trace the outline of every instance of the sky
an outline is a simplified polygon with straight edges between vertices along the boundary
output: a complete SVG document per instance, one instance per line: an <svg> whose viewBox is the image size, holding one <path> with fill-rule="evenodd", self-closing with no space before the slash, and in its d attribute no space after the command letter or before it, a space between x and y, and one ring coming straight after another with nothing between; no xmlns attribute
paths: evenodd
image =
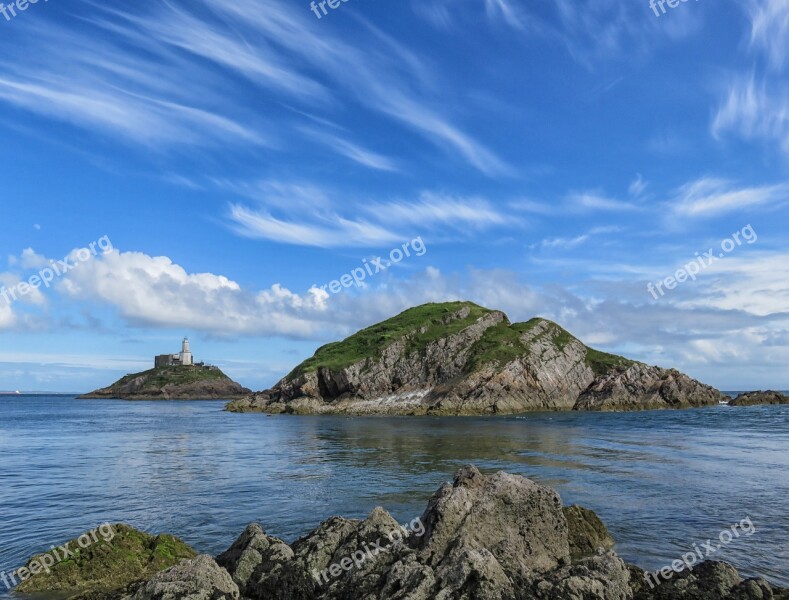
<svg viewBox="0 0 789 600"><path fill-rule="evenodd" d="M506 312L513 322L539 316L555 320L590 346L688 373L722 390L789 389L789 253L786 230L789 200L789 5L785 0L693 0L671 7L640 0L352 0L312 7L305 0L151 1L138 2L54 0L0 13L0 182L0 390L83 392L153 366L153 355L176 352L187 335L197 359L216 364L252 390L268 388L321 345L425 302L468 300Z"/></svg>

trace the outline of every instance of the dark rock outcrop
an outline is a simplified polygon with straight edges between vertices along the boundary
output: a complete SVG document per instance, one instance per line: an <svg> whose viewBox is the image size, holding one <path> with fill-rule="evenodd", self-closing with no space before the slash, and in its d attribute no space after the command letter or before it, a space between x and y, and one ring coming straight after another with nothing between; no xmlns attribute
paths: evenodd
<svg viewBox="0 0 789 600"><path fill-rule="evenodd" d="M789 404L789 396L776 391L755 391L740 394L734 399L729 402L729 406L744 406L767 405Z"/></svg>
<svg viewBox="0 0 789 600"><path fill-rule="evenodd" d="M228 377L220 369L210 369L197 366L176 366L172 367L158 367L145 372L127 375L108 387L99 389L78 397L82 399L164 400L229 400L242 398L252 392Z"/></svg>
<svg viewBox="0 0 789 600"><path fill-rule="evenodd" d="M727 397L716 390L674 370L653 367L591 349L552 321L538 318L524 323L510 323L504 313L487 309L468 302L422 305L356 334L344 341L324 346L271 389L227 404L227 411L303 414L356 414L461 415L511 414L539 410L630 410L714 406Z"/></svg>

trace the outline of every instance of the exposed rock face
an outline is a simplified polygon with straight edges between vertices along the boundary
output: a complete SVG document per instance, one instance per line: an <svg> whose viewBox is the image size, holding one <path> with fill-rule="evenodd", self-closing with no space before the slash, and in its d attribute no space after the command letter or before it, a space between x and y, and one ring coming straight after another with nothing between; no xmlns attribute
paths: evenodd
<svg viewBox="0 0 789 600"><path fill-rule="evenodd" d="M789 396L776 391L756 391L740 394L734 399L729 402L729 406L743 406L768 405L789 404Z"/></svg>
<svg viewBox="0 0 789 600"><path fill-rule="evenodd" d="M121 588L134 581L144 578L178 563L181 559L194 557L196 553L181 540L173 536L164 534L156 536L150 535L123 524L117 524L110 527L103 526L85 534L47 553L33 557L27 564L28 571L34 563L50 565L48 571L39 571L18 585L16 591L21 593L99 591Z"/></svg>
<svg viewBox="0 0 789 600"><path fill-rule="evenodd" d="M716 405L726 396L676 371L649 366L591 349L557 325L542 318L512 325L500 311L492 311L467 302L420 306L358 333L344 341L324 347L269 390L232 402L226 407L229 411L304 414L364 414L465 415L508 414L539 410L632 410Z"/></svg>
<svg viewBox="0 0 789 600"><path fill-rule="evenodd" d="M726 398L722 393L675 370L668 370L641 364L635 364L622 373L614 372L598 379L582 393L575 406L575 410L616 411L647 409L682 408L716 405Z"/></svg>
<svg viewBox="0 0 789 600"><path fill-rule="evenodd" d="M211 370L195 366L177 366L175 367L161 367L140 373L128 375L108 387L99 389L79 397L83 399L165 400L229 400L243 398L251 392L225 375L222 371L215 369Z"/></svg>
<svg viewBox="0 0 789 600"><path fill-rule="evenodd" d="M363 521L333 517L291 545L267 535L258 524L250 524L230 548L215 559L205 555L187 559L148 578L108 592L102 586L80 595L79 600L346 600L358 598L382 600L789 600L789 591L777 589L761 578L743 581L733 566L707 561L665 580L647 579L645 571L625 563L608 549L613 543L604 526L593 512L577 506L564 508L556 491L519 476L502 473L484 475L471 465L457 472L453 483L442 485L429 501L424 514L402 526L388 512L378 507Z"/></svg>

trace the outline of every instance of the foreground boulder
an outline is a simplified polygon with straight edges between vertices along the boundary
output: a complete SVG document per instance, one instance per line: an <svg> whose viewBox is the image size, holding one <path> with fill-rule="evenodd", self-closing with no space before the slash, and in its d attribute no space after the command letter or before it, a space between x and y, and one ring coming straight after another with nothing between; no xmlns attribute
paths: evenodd
<svg viewBox="0 0 789 600"><path fill-rule="evenodd" d="M17 579L24 579L14 590L19 593L69 592L74 593L88 590L92 592L116 590L138 580L145 578L196 555L195 551L178 538L165 534L153 536L123 524L106 524L48 552L31 558L23 569L17 571Z"/></svg>
<svg viewBox="0 0 789 600"><path fill-rule="evenodd" d="M201 555L193 559L183 561L178 565L156 575L150 580L130 586L126 593L120 596L122 600L239 600L239 589L226 570L218 566L212 557L205 555Z"/></svg>
<svg viewBox="0 0 789 600"><path fill-rule="evenodd" d="M511 323L505 314L464 301L419 306L355 334L343 341L325 345L270 389L227 404L228 411L302 414L483 415L552 410L635 410L715 406L728 398L718 391L676 371L655 367L589 348L557 324L539 317L523 323Z"/></svg>
<svg viewBox="0 0 789 600"><path fill-rule="evenodd" d="M729 406L743 406L768 405L789 404L789 396L776 391L755 391L740 394L734 399L729 402Z"/></svg>

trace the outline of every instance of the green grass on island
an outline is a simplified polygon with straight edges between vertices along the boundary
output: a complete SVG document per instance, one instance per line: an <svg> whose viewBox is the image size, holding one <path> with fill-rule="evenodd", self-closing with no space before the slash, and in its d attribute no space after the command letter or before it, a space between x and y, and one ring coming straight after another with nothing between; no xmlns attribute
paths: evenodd
<svg viewBox="0 0 789 600"><path fill-rule="evenodd" d="M302 363L288 375L288 379L293 379L303 374L322 368L336 370L343 369L366 359L378 357L382 350L392 343L410 334L407 350L409 353L423 349L430 342L460 331L474 323L477 319L493 311L469 302L450 302L438 304L427 304L412 308L392 318L362 330L342 341L328 344L319 348L314 356ZM469 307L469 316L445 324L446 317L464 308Z"/></svg>
<svg viewBox="0 0 789 600"><path fill-rule="evenodd" d="M480 318L494 311L469 302L428 303L409 309L392 318L362 330L342 341L330 343L319 348L312 357L298 365L286 378L290 380L321 368L337 371L366 360L378 358L384 349L394 342L406 338L406 354L423 352L431 342L454 335L473 324ZM472 371L492 362L502 366L529 353L530 349L521 341L521 336L546 320L550 325L543 335L551 335L553 342L560 350L576 338L555 323L538 317L526 322L513 324L506 320L487 329L482 337L474 344L467 368ZM587 363L597 375L604 374L614 368L632 366L633 361L614 355L588 349L586 359ZM463 318L447 321L447 317L466 307L469 313Z"/></svg>

